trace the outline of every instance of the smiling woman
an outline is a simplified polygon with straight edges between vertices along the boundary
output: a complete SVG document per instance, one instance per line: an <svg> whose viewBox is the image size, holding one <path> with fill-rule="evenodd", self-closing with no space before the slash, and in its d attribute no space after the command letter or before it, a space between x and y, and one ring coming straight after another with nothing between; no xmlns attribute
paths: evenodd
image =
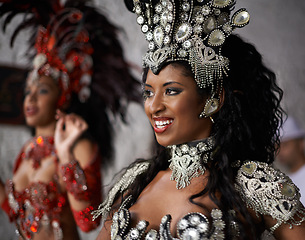
<svg viewBox="0 0 305 240"><path fill-rule="evenodd" d="M51 77L43 76L37 81L31 81L29 78L26 84L25 90L24 109L24 113L27 125L33 127L37 127L36 132L37 135L41 135L39 128L40 127L46 128L48 124L51 131L55 128L55 119L57 104L60 94L60 90L58 86L54 80Z"/></svg>
<svg viewBox="0 0 305 240"><path fill-rule="evenodd" d="M199 118L206 100L198 94L197 86L192 76L186 76L184 67L176 63L177 64L170 64L163 68L157 76L150 69L148 72L145 84L144 96L145 102L145 111L154 129L158 143L163 146L174 145L196 140L207 138L210 134L211 122L208 118Z"/></svg>
<svg viewBox="0 0 305 240"><path fill-rule="evenodd" d="M279 239L305 239L305 209L299 200L300 196L298 189L288 177L271 166L279 139L278 128L281 124L284 113L280 106L282 91L278 86L273 72L263 64L261 55L253 46L232 33L234 29L248 24L250 16L246 9L241 9L230 15L235 5L234 0L125 0L127 7L137 14L137 21L148 42L148 50L143 59L144 72L143 77L145 111L155 132L159 148L155 157L147 160L139 159L129 166L118 181L109 192L108 196L95 213L95 217L102 215L104 224L98 239L252 239L259 239L265 231Z"/></svg>

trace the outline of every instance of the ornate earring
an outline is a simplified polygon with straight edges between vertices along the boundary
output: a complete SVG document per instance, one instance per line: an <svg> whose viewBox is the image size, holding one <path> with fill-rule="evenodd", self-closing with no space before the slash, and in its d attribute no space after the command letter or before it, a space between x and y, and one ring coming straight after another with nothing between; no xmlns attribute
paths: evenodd
<svg viewBox="0 0 305 240"><path fill-rule="evenodd" d="M212 99L207 100L203 111L200 113L199 118L205 118L210 117L211 120L214 124L213 118L212 120L211 115L215 113L218 109L219 105L219 103L218 99L214 98L210 98Z"/></svg>

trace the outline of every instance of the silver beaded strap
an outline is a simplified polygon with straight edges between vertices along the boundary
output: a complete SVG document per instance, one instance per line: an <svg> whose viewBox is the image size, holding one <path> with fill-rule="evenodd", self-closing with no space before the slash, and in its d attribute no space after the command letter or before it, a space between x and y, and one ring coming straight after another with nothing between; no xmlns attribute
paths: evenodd
<svg viewBox="0 0 305 240"><path fill-rule="evenodd" d="M274 226L270 228L270 233L272 233L282 224L290 224L290 229L295 225L300 225L305 219L305 210L300 201L300 195L299 190L293 183L290 178L280 171L265 163L254 161L248 161L243 164L238 171L235 187L248 207L252 208L256 213L259 218L259 214L265 215L269 215L278 222Z"/></svg>
<svg viewBox="0 0 305 240"><path fill-rule="evenodd" d="M128 169L118 181L111 189L108 194L107 197L104 202L100 204L97 210L93 211L92 210L93 220L94 220L100 216L98 215L102 215L102 221L103 221L107 218L108 214L110 211L113 204L115 198L119 192L122 193L128 189L135 180L137 176L141 175L142 173L146 172L149 167L150 163L148 162L140 162L142 163L138 163L134 166Z"/></svg>

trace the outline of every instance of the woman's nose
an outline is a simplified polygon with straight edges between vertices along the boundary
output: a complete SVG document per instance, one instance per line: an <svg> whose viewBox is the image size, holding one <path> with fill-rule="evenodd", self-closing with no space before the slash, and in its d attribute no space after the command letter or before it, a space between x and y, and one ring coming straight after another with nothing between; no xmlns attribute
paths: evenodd
<svg viewBox="0 0 305 240"><path fill-rule="evenodd" d="M29 92L27 96L28 100L31 102L32 101L36 101L37 99L37 91L35 90L33 90Z"/></svg>
<svg viewBox="0 0 305 240"><path fill-rule="evenodd" d="M157 94L153 96L150 103L150 106L149 106L151 114L155 114L160 112L164 110L165 108L164 100L163 99L162 94Z"/></svg>

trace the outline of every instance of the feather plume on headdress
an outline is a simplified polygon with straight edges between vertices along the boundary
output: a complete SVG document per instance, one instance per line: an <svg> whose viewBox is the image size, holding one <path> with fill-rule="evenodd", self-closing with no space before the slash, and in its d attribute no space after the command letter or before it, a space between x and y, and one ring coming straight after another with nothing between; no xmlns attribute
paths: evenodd
<svg viewBox="0 0 305 240"><path fill-rule="evenodd" d="M3 20L3 31L17 14L24 14L25 20L16 27L11 39L12 45L19 31L26 29L34 29L35 37L30 39L30 47L36 50L35 56L31 58L32 68L29 78L34 80L43 75L50 76L56 80L61 90L61 97L57 105L61 106L68 100L72 101L71 107L68 111L83 115L80 111L86 112L85 114L92 115L88 121L90 127L94 129L92 134L103 133L96 137L104 153L103 156L108 156L111 148L111 133L109 120L107 114L107 109L113 113L121 116L123 121L128 101L140 101L140 83L130 74L130 67L124 58L122 48L117 35L118 29L102 14L93 6L91 0L68 0L62 6L58 0L7 0L0 5L0 16ZM97 117L97 114L103 115Z"/></svg>

